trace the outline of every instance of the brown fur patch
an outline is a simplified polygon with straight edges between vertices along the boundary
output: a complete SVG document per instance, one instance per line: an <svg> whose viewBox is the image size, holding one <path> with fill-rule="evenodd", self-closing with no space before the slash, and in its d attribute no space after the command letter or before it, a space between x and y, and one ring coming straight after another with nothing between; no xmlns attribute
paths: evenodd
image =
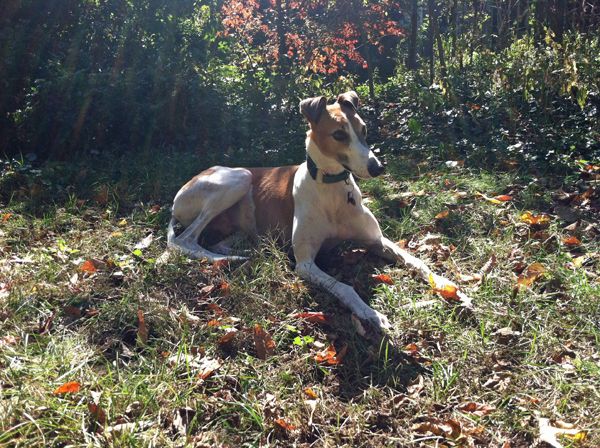
<svg viewBox="0 0 600 448"><path fill-rule="evenodd" d="M316 125L311 125L310 136L325 155L340 160L340 157L347 157L345 153L347 152L350 140L342 141L335 140L331 135L337 130L342 130L349 134L350 125L353 128L354 132L362 143L366 144L364 136L362 132L362 125L356 113L351 107L343 106L338 103L334 103L326 108Z"/></svg>

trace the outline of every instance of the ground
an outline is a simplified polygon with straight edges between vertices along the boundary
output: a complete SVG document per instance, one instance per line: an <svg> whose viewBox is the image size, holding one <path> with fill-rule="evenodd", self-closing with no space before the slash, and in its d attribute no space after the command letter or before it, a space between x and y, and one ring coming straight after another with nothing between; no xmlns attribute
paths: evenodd
<svg viewBox="0 0 600 448"><path fill-rule="evenodd" d="M380 221L385 234L428 262L435 271L455 281L473 300L473 310L466 309L449 294L446 298L401 266L388 265L358 247L343 246L319 260L328 272L353 286L377 310L389 316L392 328L384 340L362 335L360 325L328 295L303 283L295 274L287 253L266 239L243 265L214 265L174 255L164 266L155 262L163 252L171 197L199 164L188 156L170 155L157 169L149 156L135 171L99 155L74 167L48 163L38 171L23 161L6 163L3 167L0 224L0 446L293 446L419 446L544 447L555 431L571 433L556 436L564 446L591 447L600 446L600 286L598 166L582 166L565 176L550 176L508 165L501 171L464 166L460 161L417 162L398 158L383 178L360 183L367 202Z"/></svg>

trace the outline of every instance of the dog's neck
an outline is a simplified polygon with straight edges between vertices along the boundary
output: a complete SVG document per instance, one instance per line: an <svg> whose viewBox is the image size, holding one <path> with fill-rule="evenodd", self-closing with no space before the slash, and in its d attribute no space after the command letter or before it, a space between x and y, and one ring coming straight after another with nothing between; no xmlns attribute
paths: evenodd
<svg viewBox="0 0 600 448"><path fill-rule="evenodd" d="M306 147L307 157L310 157L317 169L321 171L325 175L338 175L347 172L346 168L336 160L326 156L322 153L312 138L309 136L306 141Z"/></svg>

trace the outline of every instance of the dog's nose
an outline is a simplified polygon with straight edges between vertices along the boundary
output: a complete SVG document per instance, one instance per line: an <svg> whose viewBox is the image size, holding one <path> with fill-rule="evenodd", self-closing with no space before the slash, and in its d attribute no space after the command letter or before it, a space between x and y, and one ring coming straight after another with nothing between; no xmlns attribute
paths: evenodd
<svg viewBox="0 0 600 448"><path fill-rule="evenodd" d="M375 157L373 157L369 159L367 167L370 176L375 177L379 176L380 175L384 172L385 168L383 164Z"/></svg>

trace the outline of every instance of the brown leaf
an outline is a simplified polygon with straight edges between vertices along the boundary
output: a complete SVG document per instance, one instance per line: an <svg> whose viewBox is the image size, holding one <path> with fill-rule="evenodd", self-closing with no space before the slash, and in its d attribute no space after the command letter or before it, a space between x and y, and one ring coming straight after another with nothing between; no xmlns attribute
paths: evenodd
<svg viewBox="0 0 600 448"><path fill-rule="evenodd" d="M222 281L219 286L220 291L223 296L227 296L228 295L230 291L230 287L228 282L224 281Z"/></svg>
<svg viewBox="0 0 600 448"><path fill-rule="evenodd" d="M217 344L221 346L227 345L232 342L235 337L237 333L237 331L230 331L218 339Z"/></svg>
<svg viewBox="0 0 600 448"><path fill-rule="evenodd" d="M393 285L394 283L393 279L389 276L389 275L381 273L383 274L372 275L373 279L380 283L384 283L389 285Z"/></svg>
<svg viewBox="0 0 600 448"><path fill-rule="evenodd" d="M517 286L523 286L527 287L531 286L534 282L546 272L545 268L542 264L538 262L534 262L526 268L524 272L519 275L517 282Z"/></svg>
<svg viewBox="0 0 600 448"><path fill-rule="evenodd" d="M496 195L494 199L504 202L505 202L509 201L513 199L512 196L508 195L498 195L497 197Z"/></svg>
<svg viewBox="0 0 600 448"><path fill-rule="evenodd" d="M80 383L75 381L73 381L65 383L54 390L53 393L55 395L61 395L73 393L77 393L80 389L81 388L81 384Z"/></svg>
<svg viewBox="0 0 600 448"><path fill-rule="evenodd" d="M484 416L489 414L495 411L496 409L495 407L480 403L472 402L468 402L460 405L456 408L459 410L466 413L470 413L479 416Z"/></svg>
<svg viewBox="0 0 600 448"><path fill-rule="evenodd" d="M424 421L413 425L412 430L419 433L424 434L429 432L435 435L446 437L444 438L456 439L462 434L462 428L460 422L453 419L443 420L436 418L428 418Z"/></svg>
<svg viewBox="0 0 600 448"><path fill-rule="evenodd" d="M213 262L212 266L214 270L221 270L228 267L230 263L229 264L229 260L225 259L221 259L214 262Z"/></svg>
<svg viewBox="0 0 600 448"><path fill-rule="evenodd" d="M259 324L255 324L253 331L253 335L257 356L261 359L266 360L268 356L274 355L275 348L275 344L269 333L264 330Z"/></svg>
<svg viewBox="0 0 600 448"><path fill-rule="evenodd" d="M220 306L215 303L208 303L206 306L209 310L213 312L218 316L222 316L226 313L225 312Z"/></svg>
<svg viewBox="0 0 600 448"><path fill-rule="evenodd" d="M146 344L148 340L149 335L149 331L146 324L145 319L145 317L142 310L138 309L137 313L138 319L138 324L137 337L139 341L143 344Z"/></svg>
<svg viewBox="0 0 600 448"><path fill-rule="evenodd" d="M216 359L206 357L201 359L200 364L198 367L199 372L197 376L200 380L205 380L211 376L215 371L221 367L221 362L217 359Z"/></svg>
<svg viewBox="0 0 600 448"><path fill-rule="evenodd" d="M87 260L83 262L83 263L80 267L81 272L93 273L97 271L97 268L93 260Z"/></svg>
<svg viewBox="0 0 600 448"><path fill-rule="evenodd" d="M6 222L14 215L11 213L6 213L2 215L2 222Z"/></svg>
<svg viewBox="0 0 600 448"><path fill-rule="evenodd" d="M324 314L325 313L319 312L304 312L302 313L298 313L294 315L295 318L302 319L312 323L323 324L329 324L329 317Z"/></svg>
<svg viewBox="0 0 600 448"><path fill-rule="evenodd" d="M107 420L107 417L105 412L98 404L91 402L89 403L88 404L88 409L90 413L93 422L97 423L101 425L105 425Z"/></svg>
<svg viewBox="0 0 600 448"><path fill-rule="evenodd" d="M82 313L79 307L68 305L70 306L66 306L63 308L63 312L67 315L74 318L78 318L82 316Z"/></svg>
<svg viewBox="0 0 600 448"><path fill-rule="evenodd" d="M449 215L449 210L445 210L437 214L434 218L434 219L439 220L447 218Z"/></svg>

